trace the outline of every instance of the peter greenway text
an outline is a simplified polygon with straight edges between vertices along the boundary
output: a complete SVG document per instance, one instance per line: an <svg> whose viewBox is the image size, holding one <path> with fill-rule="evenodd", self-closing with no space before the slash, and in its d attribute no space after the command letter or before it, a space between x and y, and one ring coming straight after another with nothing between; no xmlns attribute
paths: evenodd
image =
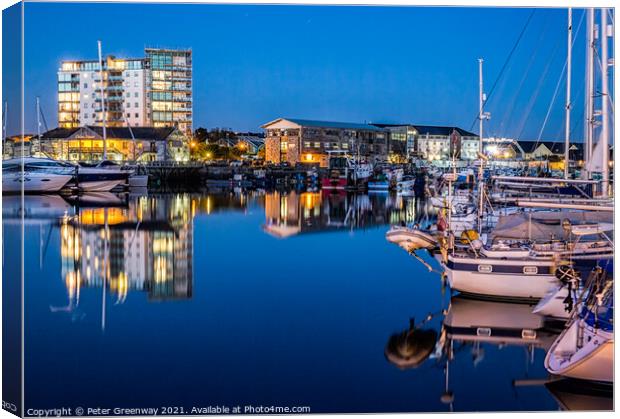
<svg viewBox="0 0 620 419"><path fill-rule="evenodd" d="M233 414L280 414L311 413L311 408L308 406L285 406L263 405L237 405L233 406L221 405L214 405L216 406L186 407L177 406L171 407L167 406L146 408L113 408L91 407L85 408L81 407L69 408L65 407L48 409L40 409L30 408L26 410L26 416L31 417L91 416L131 416L202 415Z"/></svg>

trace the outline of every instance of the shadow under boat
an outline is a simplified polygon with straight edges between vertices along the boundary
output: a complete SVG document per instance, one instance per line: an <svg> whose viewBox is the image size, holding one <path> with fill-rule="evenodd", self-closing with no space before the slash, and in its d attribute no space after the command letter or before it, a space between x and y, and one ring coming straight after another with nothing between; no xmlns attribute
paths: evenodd
<svg viewBox="0 0 620 419"><path fill-rule="evenodd" d="M606 384L601 384L587 381L572 379L562 379L546 383L545 386L563 410L590 411L610 411L614 410L613 395L613 387Z"/></svg>
<svg viewBox="0 0 620 419"><path fill-rule="evenodd" d="M67 200L73 205L83 207L119 207L128 205L128 199L127 194L117 194L110 192L89 192L78 195L72 195L67 197Z"/></svg>

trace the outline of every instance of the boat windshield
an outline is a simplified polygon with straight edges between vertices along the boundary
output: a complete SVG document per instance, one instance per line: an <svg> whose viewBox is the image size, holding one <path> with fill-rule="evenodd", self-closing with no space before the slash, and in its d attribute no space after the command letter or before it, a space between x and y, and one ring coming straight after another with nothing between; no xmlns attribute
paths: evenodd
<svg viewBox="0 0 620 419"><path fill-rule="evenodd" d="M613 292L608 292L604 297L601 305L595 305L592 307L585 306L582 310L581 317L583 318L587 325L598 328L602 330L612 332L613 330Z"/></svg>

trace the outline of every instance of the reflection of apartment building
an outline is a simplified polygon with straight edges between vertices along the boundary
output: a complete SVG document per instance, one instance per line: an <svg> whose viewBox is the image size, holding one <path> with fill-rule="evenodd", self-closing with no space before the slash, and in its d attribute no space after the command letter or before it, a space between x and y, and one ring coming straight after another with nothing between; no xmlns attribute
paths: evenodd
<svg viewBox="0 0 620 419"><path fill-rule="evenodd" d="M192 131L192 50L145 49L145 58L132 58L126 59L110 56L103 60L103 87L101 78L99 60L63 61L58 72L58 123L61 128L73 128L88 125L101 125L103 121L101 87L105 101L106 126L128 126L177 127L189 136Z"/></svg>
<svg viewBox="0 0 620 419"><path fill-rule="evenodd" d="M298 163L317 164L324 167L328 165L328 156L330 152L343 152L362 157L368 160L377 161L385 161L388 156L388 133L382 128L373 125L284 118L280 118L262 125L266 132L265 144L266 162L277 163L287 162L293 166Z"/></svg>
<svg viewBox="0 0 620 419"><path fill-rule="evenodd" d="M61 227L61 245L62 273L70 293L76 293L76 286L98 288L104 286L122 302L130 291L142 291L147 293L150 300L188 299L192 297L193 287L193 223L189 215L189 205L185 206L186 211L179 221L176 204L172 203L155 208L150 206L148 198L144 198L132 212L111 209L106 215L108 222L107 228L101 221L101 214L90 214L90 212L104 212L110 209L83 210L80 216L80 222L75 224L64 223ZM163 212L159 207L164 207L165 218L156 217ZM141 222L134 222L136 215Z"/></svg>

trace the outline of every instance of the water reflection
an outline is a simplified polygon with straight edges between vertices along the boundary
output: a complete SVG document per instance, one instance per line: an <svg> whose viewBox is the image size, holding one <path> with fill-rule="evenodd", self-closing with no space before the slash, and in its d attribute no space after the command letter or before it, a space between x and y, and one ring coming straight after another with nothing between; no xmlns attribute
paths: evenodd
<svg viewBox="0 0 620 419"><path fill-rule="evenodd" d="M77 200L74 215L65 215L60 222L60 236L61 276L66 286L69 303L64 307L51 307L52 311L70 311L78 307L82 288L99 288L113 296L115 304L123 303L131 292L145 292L150 301L188 299L192 298L193 280L193 217L191 211L191 201L187 195L177 195L166 200L153 196L142 196L126 202L125 206L113 207L90 206L96 201L90 196ZM120 198L113 200L114 204L119 204ZM101 301L105 303L105 294Z"/></svg>
<svg viewBox="0 0 620 419"><path fill-rule="evenodd" d="M484 370L498 363L500 351L505 351L509 348L523 348L522 361L510 358L513 375L506 377L506 385L511 385L515 392L520 388L533 386L542 387L548 383L548 375L541 369L536 367L558 335L559 331L548 325L543 317L532 313L532 305L526 304L491 301L457 295L451 297L447 308L429 316L416 326L412 321L408 329L393 335L389 338L385 351L387 360L401 369L418 368L426 362L442 365L444 377L444 386L439 398L452 412L459 401L458 395L459 390L464 393L471 392L468 387L469 380L458 380L457 385L451 385L450 378L456 368L459 375L472 368L483 376ZM435 333L431 327L433 323L440 329ZM493 410L493 405L489 404L485 410ZM522 364L521 368L513 367ZM469 410L463 407L458 410Z"/></svg>
<svg viewBox="0 0 620 419"><path fill-rule="evenodd" d="M358 194L290 191L290 192L276 191L265 195L265 212L266 220L263 227L265 232L280 238L284 238L304 233L323 232L341 230L365 229L390 224L428 224L436 214L432 208L426 202L416 201L413 197L391 194Z"/></svg>
<svg viewBox="0 0 620 419"><path fill-rule="evenodd" d="M163 339L154 354L123 360L125 368L138 369L142 374L124 384L127 395L138 385L153 386L132 396L146 405L155 397L196 401L205 390L223 400L241 394L268 403L287 401L298 404L300 395L311 395L317 412L349 411L478 410L605 409L611 397L572 385L549 383L541 359L557 333L526 305L478 300L442 294L441 280L399 249L393 249L383 238L389 224L425 224L435 222L435 211L411 197L386 194L325 194L316 192L214 190L192 193L89 194L78 197L26 196L22 207L20 197L3 197L3 224L18 226L24 216L27 232L39 232L40 266L27 282L31 314L29 382L40 389L37 397L57 404L60 394L48 394L46 389L73 385L72 398L77 392L88 401L100 399L77 385L85 374L73 358L49 361L57 353L69 353L75 345L89 346L102 353L130 343L131 348L146 354L145 343L185 328L192 340ZM277 260L284 271L307 262L306 248L320 244L329 253L344 252L346 257L322 260L326 275L300 271L293 278L276 270L255 268ZM85 351L76 356L103 384L117 383L111 375L115 365ZM166 370L173 376L168 383L134 381L153 373L152 364L183 347L185 356L165 358ZM240 247L251 252L253 258L232 270ZM263 394L247 383L268 376ZM61 372L71 371L74 380L62 381ZM341 388L348 392L336 401L332 395ZM373 255L351 263L358 255ZM245 351L249 336L252 354ZM284 260L277 255L290 252ZM324 377L336 377L326 384Z"/></svg>

